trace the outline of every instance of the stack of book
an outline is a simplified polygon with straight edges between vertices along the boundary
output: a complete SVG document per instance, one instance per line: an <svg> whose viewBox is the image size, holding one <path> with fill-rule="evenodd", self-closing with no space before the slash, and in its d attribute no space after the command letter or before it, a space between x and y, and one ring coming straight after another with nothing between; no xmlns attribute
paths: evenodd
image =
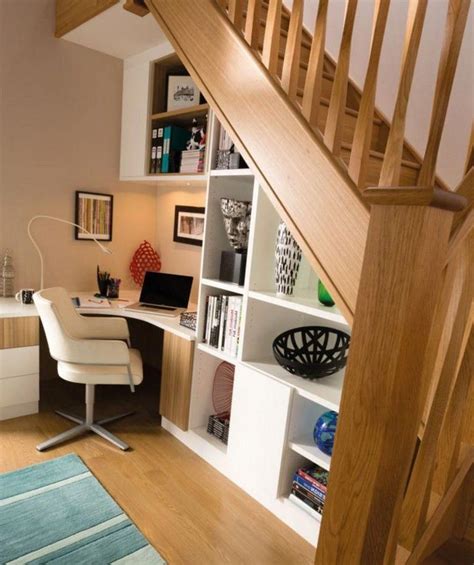
<svg viewBox="0 0 474 565"><path fill-rule="evenodd" d="M181 152L181 156L180 173L202 173L204 170L204 159L205 149L198 149L196 150L185 150Z"/></svg>
<svg viewBox="0 0 474 565"><path fill-rule="evenodd" d="M322 515L327 491L327 486L329 473L317 465L309 467L299 468L294 476L291 492L289 498L295 503L307 511L314 516Z"/></svg>
<svg viewBox="0 0 474 565"><path fill-rule="evenodd" d="M186 145L191 136L191 132L184 128L173 125L157 127L152 128L150 165L149 169L151 174L162 173L173 173L180 172L181 153L186 149Z"/></svg>
<svg viewBox="0 0 474 565"><path fill-rule="evenodd" d="M204 337L204 342L213 347L227 353L231 356L236 357L238 353L241 331L242 297L230 295L220 295L216 296L208 296L206 300L206 317Z"/></svg>

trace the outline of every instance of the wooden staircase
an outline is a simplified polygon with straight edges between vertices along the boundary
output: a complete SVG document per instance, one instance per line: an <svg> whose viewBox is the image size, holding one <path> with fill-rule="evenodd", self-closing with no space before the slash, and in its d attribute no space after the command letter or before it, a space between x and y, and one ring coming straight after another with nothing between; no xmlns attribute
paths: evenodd
<svg viewBox="0 0 474 565"><path fill-rule="evenodd" d="M374 108L377 77L390 0L376 0L367 71L362 91L348 78L356 0L347 0L338 60L334 62L325 52L328 0L320 0L313 35L302 27L303 0L294 0L291 13L277 0L144 0L146 4L258 178L348 320L354 324L342 398L329 488L316 557L318 565L422 563L455 536L462 548L461 529L467 537L472 511L472 452L463 444L474 436L462 422L473 406L472 362L474 211L473 139L468 147L465 176L455 191L449 191L436 174L436 163L454 76L469 9L469 0L445 0L448 8L425 155L419 156L404 139L407 109L428 0L410 0L399 85L391 124Z"/></svg>

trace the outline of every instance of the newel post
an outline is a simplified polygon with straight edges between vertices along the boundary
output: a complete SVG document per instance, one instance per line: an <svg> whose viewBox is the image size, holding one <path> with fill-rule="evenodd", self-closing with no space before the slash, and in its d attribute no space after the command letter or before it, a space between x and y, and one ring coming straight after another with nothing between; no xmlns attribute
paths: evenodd
<svg viewBox="0 0 474 565"><path fill-rule="evenodd" d="M348 363L346 371L334 451L331 464L329 487L316 555L316 565L382 565L392 555L394 535L390 536L392 526L397 527L402 499L415 447L423 400L422 373L425 353L445 263L453 212L464 207L464 198L430 188L367 189L364 194L372 206L368 235L356 308Z"/></svg>

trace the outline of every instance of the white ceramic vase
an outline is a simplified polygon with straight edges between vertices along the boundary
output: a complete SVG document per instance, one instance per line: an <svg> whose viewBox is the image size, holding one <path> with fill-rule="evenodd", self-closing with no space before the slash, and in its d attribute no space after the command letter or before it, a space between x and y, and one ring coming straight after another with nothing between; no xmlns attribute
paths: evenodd
<svg viewBox="0 0 474 565"><path fill-rule="evenodd" d="M284 296L292 296L297 277L302 256L301 249L284 222L280 222L278 227L277 238L275 253L275 278L277 295Z"/></svg>

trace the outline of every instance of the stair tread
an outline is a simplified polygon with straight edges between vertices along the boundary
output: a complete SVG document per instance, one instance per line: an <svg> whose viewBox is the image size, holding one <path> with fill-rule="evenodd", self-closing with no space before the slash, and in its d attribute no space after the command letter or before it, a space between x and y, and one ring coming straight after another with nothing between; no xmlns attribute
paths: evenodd
<svg viewBox="0 0 474 565"><path fill-rule="evenodd" d="M416 162L403 159L401 163L402 166L416 170L421 169L421 165ZM385 156L384 153L372 149L369 151L370 157L377 159L383 160ZM347 150L351 150L352 146L351 144L346 142L341 143L342 148Z"/></svg>

